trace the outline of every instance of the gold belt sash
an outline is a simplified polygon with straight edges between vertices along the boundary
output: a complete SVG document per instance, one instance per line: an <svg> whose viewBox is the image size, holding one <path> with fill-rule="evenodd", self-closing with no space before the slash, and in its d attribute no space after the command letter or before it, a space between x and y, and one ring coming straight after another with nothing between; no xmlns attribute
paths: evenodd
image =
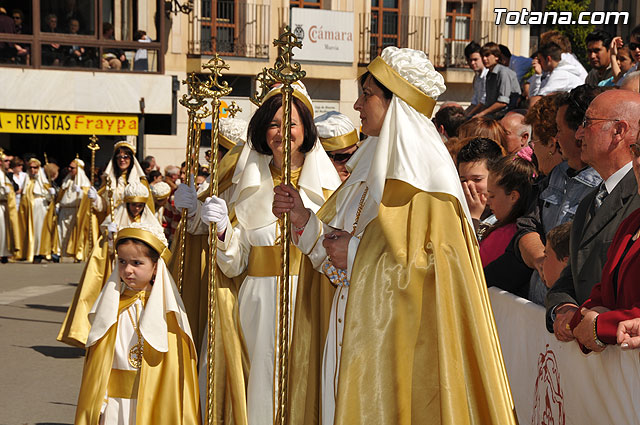
<svg viewBox="0 0 640 425"><path fill-rule="evenodd" d="M129 370L112 369L109 378L107 392L108 397L113 398L133 399L137 399L138 388L139 384L139 371Z"/></svg>
<svg viewBox="0 0 640 425"><path fill-rule="evenodd" d="M257 277L267 277L280 276L282 261L281 255L282 249L280 245L274 246L252 246L249 255L247 275ZM296 247L290 244L290 276L298 276L301 260L301 251Z"/></svg>

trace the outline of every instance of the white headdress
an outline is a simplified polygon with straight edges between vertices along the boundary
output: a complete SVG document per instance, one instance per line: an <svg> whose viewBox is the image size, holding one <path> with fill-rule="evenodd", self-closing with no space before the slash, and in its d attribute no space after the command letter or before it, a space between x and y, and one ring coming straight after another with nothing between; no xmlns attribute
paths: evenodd
<svg viewBox="0 0 640 425"><path fill-rule="evenodd" d="M312 117L314 116L314 109L312 101L305 86L300 80L292 84L293 90L293 96L297 98L302 101L310 112ZM282 93L281 89L283 84L278 83L273 86L264 98L261 104L263 104L270 98L277 95Z"/></svg>
<svg viewBox="0 0 640 425"><path fill-rule="evenodd" d="M230 117L228 118L220 118L219 125L219 141L222 146L229 150L233 148L234 146L246 143L248 122L240 118Z"/></svg>
<svg viewBox="0 0 640 425"><path fill-rule="evenodd" d="M155 200L160 200L165 199L169 197L171 193L171 187L167 183L163 182L157 182L151 186L151 191L153 196Z"/></svg>
<svg viewBox="0 0 640 425"><path fill-rule="evenodd" d="M345 115L336 111L331 111L319 116L314 120L317 128L319 138L324 148L327 152L343 149L353 146L359 142L359 136L357 130L349 118Z"/></svg>
<svg viewBox="0 0 640 425"><path fill-rule="evenodd" d="M124 193L124 203L146 203L149 196L149 191L145 185L139 181L130 182L125 188Z"/></svg>
<svg viewBox="0 0 640 425"><path fill-rule="evenodd" d="M77 166L76 174L73 182L74 184L80 187L90 187L91 183L84 170L85 164L80 158L75 158L73 162L75 162Z"/></svg>
<svg viewBox="0 0 640 425"><path fill-rule="evenodd" d="M167 248L167 241L160 225L153 225L146 223L134 223L118 231L116 242L124 238L141 240L160 254L157 266L156 275L149 298L140 318L140 331L145 341L159 352L168 352L168 335L167 314L173 313L180 327L190 339L193 350L195 348L185 308L177 288L167 268L166 263L171 254ZM121 286L122 284L117 266L110 276L88 315L92 324L87 341L86 346L90 347L103 337L117 320Z"/></svg>

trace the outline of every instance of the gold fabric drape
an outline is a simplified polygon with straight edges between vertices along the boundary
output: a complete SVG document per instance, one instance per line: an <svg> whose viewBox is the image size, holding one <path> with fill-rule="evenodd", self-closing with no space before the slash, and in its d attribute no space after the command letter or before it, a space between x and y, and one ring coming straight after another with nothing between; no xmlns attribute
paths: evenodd
<svg viewBox="0 0 640 425"><path fill-rule="evenodd" d="M189 338L180 328L173 312L167 314L168 336L169 349L167 353L158 352L149 344L144 345L142 366L139 372L139 383L137 395L136 425L157 425L200 424L196 354ZM98 425L100 416L100 411L109 382L113 360L117 329L117 322L109 330L105 336L87 350L75 419L75 425ZM135 302L136 297L125 291L120 300L119 313Z"/></svg>
<svg viewBox="0 0 640 425"><path fill-rule="evenodd" d="M103 236L95 246L86 265L73 298L58 335L57 340L73 346L81 347L85 346L91 325L89 321L88 315L100 292L106 280L113 270L107 239Z"/></svg>
<svg viewBox="0 0 640 425"><path fill-rule="evenodd" d="M448 194L423 192L400 180L387 180L377 218L366 226L354 263L345 320L335 417L335 425L372 424L444 424L451 425L480 424L516 424L517 420L506 374L475 237L456 198ZM320 377L328 311L331 305L329 289L318 286L305 267L300 277L292 346L289 424L320 424ZM335 215L335 193L317 215L326 223Z"/></svg>
<svg viewBox="0 0 640 425"><path fill-rule="evenodd" d="M92 246L96 246L100 235L99 226L99 218L95 212L91 216L92 220L90 220L90 215L89 211L91 204L91 200L87 197L88 187L83 187L83 196L78 208L76 215L75 223L74 227L70 231L69 241L66 250L66 254L74 258L75 260L80 261L87 259L90 254L89 249L89 245L90 225L94 227L91 234L93 235L93 242ZM102 213L103 219L106 214Z"/></svg>
<svg viewBox="0 0 640 425"><path fill-rule="evenodd" d="M18 213L16 205L16 196L13 187L8 180L6 185L7 189L7 212L5 220L7 244L8 251L14 253L19 250L22 245L20 230L20 226L18 218Z"/></svg>
<svg viewBox="0 0 640 425"><path fill-rule="evenodd" d="M39 255L46 257L50 261L52 253L57 253L59 248L58 243L58 231L57 220L58 218L55 212L56 203L59 203L67 189L59 191L56 197L49 205L42 229Z"/></svg>
<svg viewBox="0 0 640 425"><path fill-rule="evenodd" d="M36 251L35 245L36 241L33 216L34 212L33 210L36 198L34 194L36 183L36 179L27 177L29 181L21 198L20 206L18 212L18 227L21 240L19 244L16 253L15 258L19 260L25 260L28 262L32 262L35 255L39 255ZM52 186L45 184L43 189L47 190Z"/></svg>

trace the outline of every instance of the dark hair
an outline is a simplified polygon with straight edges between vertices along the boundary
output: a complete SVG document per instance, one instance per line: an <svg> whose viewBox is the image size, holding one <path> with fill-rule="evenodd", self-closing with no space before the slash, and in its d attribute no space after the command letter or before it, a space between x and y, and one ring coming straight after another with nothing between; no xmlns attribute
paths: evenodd
<svg viewBox="0 0 640 425"><path fill-rule="evenodd" d="M465 120L464 111L462 107L456 106L449 106L444 108L439 109L433 119L434 123L438 128L441 124L444 127L447 137L453 137L457 136L458 128Z"/></svg>
<svg viewBox="0 0 640 425"><path fill-rule="evenodd" d="M487 165L490 175L496 176L496 184L503 189L507 195L515 191L519 192L520 197L513 206L511 211L507 217L493 228L514 222L521 216L525 214L534 194L533 184L537 171L534 165L529 161L517 156L510 156L491 161Z"/></svg>
<svg viewBox="0 0 640 425"><path fill-rule="evenodd" d="M146 171L150 166L151 165L149 161L143 160L140 164L143 171Z"/></svg>
<svg viewBox="0 0 640 425"><path fill-rule="evenodd" d="M481 51L481 56L485 57L490 55L492 54L498 58L502 58L502 53L500 49L499 45L494 42L489 42L482 46Z"/></svg>
<svg viewBox="0 0 640 425"><path fill-rule="evenodd" d="M393 96L393 92L386 87L381 83L368 71L367 71L358 78L359 87L363 87L367 79L370 77L374 84L378 87L383 91L383 95L386 100L391 100Z"/></svg>
<svg viewBox="0 0 640 425"><path fill-rule="evenodd" d="M630 37L634 37L640 40L640 25L638 25L632 29L630 35Z"/></svg>
<svg viewBox="0 0 640 425"><path fill-rule="evenodd" d="M500 50L502 56L507 59L511 58L512 55L508 47L502 44L499 44L498 46Z"/></svg>
<svg viewBox="0 0 640 425"><path fill-rule="evenodd" d="M456 163L458 166L463 163L474 162L485 160L490 161L501 158L503 155L502 148L494 141L488 138L482 137L477 137L468 141L459 151L456 156Z"/></svg>
<svg viewBox="0 0 640 425"><path fill-rule="evenodd" d="M553 228L547 233L546 238L555 253L556 257L559 261L562 261L570 255L570 234L572 222L570 221L557 226Z"/></svg>
<svg viewBox="0 0 640 425"><path fill-rule="evenodd" d="M9 167L12 168L19 166L24 166L24 162L21 158L16 156L10 162L10 163Z"/></svg>
<svg viewBox="0 0 640 425"><path fill-rule="evenodd" d="M152 170L149 174L148 177L151 182L155 180L155 178L160 177L162 177L162 175L160 171L156 170Z"/></svg>
<svg viewBox="0 0 640 425"><path fill-rule="evenodd" d="M469 60L470 56L474 53L480 53L481 47L479 44L474 41L471 41L466 47L465 45L464 54L466 59Z"/></svg>
<svg viewBox="0 0 640 425"><path fill-rule="evenodd" d="M126 202L126 204L125 206L128 214L130 215L132 214L130 210L129 211L129 206L132 204L143 204L143 207L139 214L140 214L141 217L143 213L145 208L146 208L146 203L142 202Z"/></svg>
<svg viewBox="0 0 640 425"><path fill-rule="evenodd" d="M148 244L145 242L135 238L122 238L117 241L116 246L116 250L120 246L126 243L131 242L146 248L146 252L147 256L151 259L153 263L157 263L160 257L160 254Z"/></svg>
<svg viewBox="0 0 640 425"><path fill-rule="evenodd" d="M554 42L550 42L540 46L538 50L538 54L542 55L546 59L547 57L551 57L551 59L557 62L561 61L562 50L560 46Z"/></svg>
<svg viewBox="0 0 640 425"><path fill-rule="evenodd" d="M155 157L151 155L149 155L145 157L144 160L144 161L148 161L150 164L151 160L155 159Z"/></svg>
<svg viewBox="0 0 640 425"><path fill-rule="evenodd" d="M250 145L254 149L260 154L269 155L273 154L267 143L266 134L268 127L278 110L282 105L282 95L276 95L266 100L253 115L249 123L247 131ZM292 103L297 109L301 119L304 131L304 140L298 151L304 154L312 150L317 138L317 130L310 112L301 100L292 96Z"/></svg>
<svg viewBox="0 0 640 425"><path fill-rule="evenodd" d="M602 30L594 30L586 36L585 41L586 46L591 42L597 41L601 41L605 50L609 50L610 45L612 38L610 34Z"/></svg>
<svg viewBox="0 0 640 425"><path fill-rule="evenodd" d="M570 128L575 131L578 129L584 118L586 111L590 104L599 94L603 93L606 89L602 87L595 87L585 84L583 84L571 90L571 91L558 94L556 98L556 105L558 109L564 105L568 105L565 115L565 120Z"/></svg>
<svg viewBox="0 0 640 425"><path fill-rule="evenodd" d="M122 175L122 172L119 167L117 162L117 158L116 158L118 154L122 153L126 154L130 156L130 164L126 172L126 176L128 180L134 165L134 159L133 152L130 148L123 146L117 148L114 152L112 159L112 163L114 172L116 179Z"/></svg>
<svg viewBox="0 0 640 425"><path fill-rule="evenodd" d="M550 30L545 32L540 35L539 44L546 44L550 42L554 42L561 48L563 52L571 53L572 49L571 43L567 36L559 31L555 30Z"/></svg>

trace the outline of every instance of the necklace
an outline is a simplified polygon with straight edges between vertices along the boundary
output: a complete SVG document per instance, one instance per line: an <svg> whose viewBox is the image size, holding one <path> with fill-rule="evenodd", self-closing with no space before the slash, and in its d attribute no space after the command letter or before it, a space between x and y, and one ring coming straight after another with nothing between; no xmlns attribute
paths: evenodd
<svg viewBox="0 0 640 425"><path fill-rule="evenodd" d="M355 218L351 235L354 236L356 232L357 226L361 213L363 209L365 199L368 192L368 187L366 187L361 198L359 202L358 208L356 212Z"/></svg>
<svg viewBox="0 0 640 425"><path fill-rule="evenodd" d="M141 333L139 327L139 318L137 326L131 314L130 308L126 310L128 314L135 331L137 335L138 340L136 345L135 345L129 350L128 359L129 364L134 368L138 369L142 366L143 350L143 341ZM136 310L136 317L139 317L138 312L138 306L139 305L135 304Z"/></svg>

